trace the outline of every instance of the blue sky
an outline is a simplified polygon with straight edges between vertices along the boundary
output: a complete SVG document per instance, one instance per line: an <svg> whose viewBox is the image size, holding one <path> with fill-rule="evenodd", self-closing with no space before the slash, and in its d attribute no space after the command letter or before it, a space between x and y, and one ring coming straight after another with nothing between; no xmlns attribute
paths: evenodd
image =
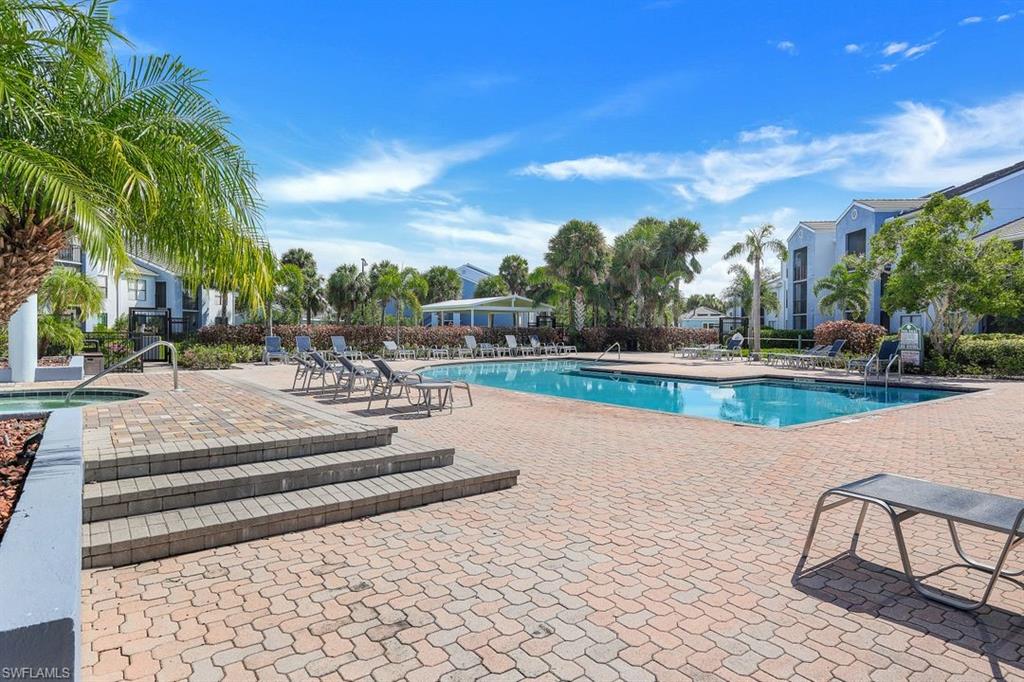
<svg viewBox="0 0 1024 682"><path fill-rule="evenodd" d="M1024 1L971 2L733 3L650 0L634 2L390 2L386 3L123 0L117 7L119 25L140 51L175 53L208 72L209 88L233 119L235 130L258 166L266 208L266 230L277 253L297 245L313 250L325 274L340 263L386 258L415 267L470 262L492 270L506 253L521 253L537 266L553 231L569 218L594 219L612 238L643 215L697 219L713 239L702 274L686 291L719 291L727 281L720 255L745 227L770 220L785 237L800 219L835 219L854 197L915 196L1024 159Z"/></svg>

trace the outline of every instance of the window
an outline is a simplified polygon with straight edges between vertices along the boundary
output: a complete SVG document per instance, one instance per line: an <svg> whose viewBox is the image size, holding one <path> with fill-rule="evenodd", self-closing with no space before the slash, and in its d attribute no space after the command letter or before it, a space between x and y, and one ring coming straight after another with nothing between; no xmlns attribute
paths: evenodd
<svg viewBox="0 0 1024 682"><path fill-rule="evenodd" d="M1011 245L1018 250L1024 250L1024 240L1017 240L1011 242Z"/></svg>
<svg viewBox="0 0 1024 682"><path fill-rule="evenodd" d="M913 324L918 326L922 326L922 314L900 314L900 326L907 324Z"/></svg>
<svg viewBox="0 0 1024 682"><path fill-rule="evenodd" d="M794 251L793 256L793 281L796 282L807 279L807 246Z"/></svg>
<svg viewBox="0 0 1024 682"><path fill-rule="evenodd" d="M703 329L716 329L718 328L718 324L714 322L703 322Z"/></svg>
<svg viewBox="0 0 1024 682"><path fill-rule="evenodd" d="M99 287L102 292L105 298L108 294L108 279L106 275L98 275L95 277L97 286Z"/></svg>
<svg viewBox="0 0 1024 682"><path fill-rule="evenodd" d="M866 230L862 229L857 231L846 234L846 255L858 255L863 256L866 252Z"/></svg>
<svg viewBox="0 0 1024 682"><path fill-rule="evenodd" d="M138 278L128 278L127 283L129 299L130 298L138 302L142 302L146 301L146 283L144 279Z"/></svg>
<svg viewBox="0 0 1024 682"><path fill-rule="evenodd" d="M97 315L97 326L101 326L106 327L108 326L108 313L101 313Z"/></svg>
<svg viewBox="0 0 1024 682"><path fill-rule="evenodd" d="M221 307L224 303L224 295L219 291L213 291L213 305L217 307Z"/></svg>

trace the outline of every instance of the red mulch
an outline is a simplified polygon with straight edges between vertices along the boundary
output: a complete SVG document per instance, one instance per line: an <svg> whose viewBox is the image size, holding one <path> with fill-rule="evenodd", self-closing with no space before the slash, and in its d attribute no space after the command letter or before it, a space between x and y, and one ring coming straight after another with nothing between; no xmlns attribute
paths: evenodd
<svg viewBox="0 0 1024 682"><path fill-rule="evenodd" d="M69 364L70 360L69 356L45 356L37 359L37 367L55 367L66 366ZM5 369L9 367L9 363L7 358L0 358L0 369Z"/></svg>
<svg viewBox="0 0 1024 682"><path fill-rule="evenodd" d="M18 459L24 441L29 437L43 428L46 419L37 418L35 419L18 419L0 420L0 540L2 538L16 503L31 464L31 458Z"/></svg>

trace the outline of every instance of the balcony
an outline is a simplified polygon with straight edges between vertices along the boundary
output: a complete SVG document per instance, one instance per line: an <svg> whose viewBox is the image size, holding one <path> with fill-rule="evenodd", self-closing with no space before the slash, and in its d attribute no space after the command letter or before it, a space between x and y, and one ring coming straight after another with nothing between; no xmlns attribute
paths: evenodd
<svg viewBox="0 0 1024 682"><path fill-rule="evenodd" d="M59 250L55 259L63 263L78 265L82 265L82 255L81 246L77 244L68 244Z"/></svg>

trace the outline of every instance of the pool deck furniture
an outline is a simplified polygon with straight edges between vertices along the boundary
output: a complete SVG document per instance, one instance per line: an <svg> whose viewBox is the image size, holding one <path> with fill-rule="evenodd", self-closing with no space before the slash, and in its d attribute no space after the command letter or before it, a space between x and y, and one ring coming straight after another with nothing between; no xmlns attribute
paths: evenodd
<svg viewBox="0 0 1024 682"><path fill-rule="evenodd" d="M429 355L430 359L451 359L451 353L449 348L445 346L439 346L437 347L433 347L429 349Z"/></svg>
<svg viewBox="0 0 1024 682"><path fill-rule="evenodd" d="M336 376L337 379L335 387L334 399L336 401L343 386L347 392L347 398L351 398L352 394L357 382L363 380L366 390L370 390L379 377L379 371L374 368L355 365L351 360L344 356L338 356L338 362L343 372Z"/></svg>
<svg viewBox="0 0 1024 682"><path fill-rule="evenodd" d="M385 399L384 410L389 409L390 400L405 396L411 406L426 408L428 416L432 416L433 410L448 407L450 411L454 410L453 388L460 388L466 391L470 407L473 403L470 386L465 381L426 381L419 373L395 371L384 359L372 357L372 361L378 372L378 376L371 387L367 410L371 408L374 400L381 397ZM412 394L414 390L418 395L417 399L413 399ZM433 401L436 393L438 402Z"/></svg>
<svg viewBox="0 0 1024 682"><path fill-rule="evenodd" d="M481 357L500 357L508 355L508 349L503 346L499 346L489 343L480 343L479 345Z"/></svg>
<svg viewBox="0 0 1024 682"><path fill-rule="evenodd" d="M391 358L396 360L409 359L416 359L416 351L413 349L409 349L401 347L394 341L386 340L383 343L385 351Z"/></svg>
<svg viewBox="0 0 1024 682"><path fill-rule="evenodd" d="M803 353L772 353L766 355L764 362L770 365L795 366L809 356L815 356L819 355L827 350L828 344L820 344L815 346Z"/></svg>
<svg viewBox="0 0 1024 682"><path fill-rule="evenodd" d="M264 365L269 365L271 360L276 359L286 364L290 363L290 354L283 348L280 336L266 336L264 341L263 362Z"/></svg>
<svg viewBox="0 0 1024 682"><path fill-rule="evenodd" d="M729 359L742 356L742 347L745 339L730 339L724 347L709 349L702 353L702 357L717 360Z"/></svg>
<svg viewBox="0 0 1024 682"><path fill-rule="evenodd" d="M476 357L478 353L479 349L478 345L474 336L468 335L464 337L465 345L456 350L458 358L467 357Z"/></svg>
<svg viewBox="0 0 1024 682"><path fill-rule="evenodd" d="M679 347L673 350L673 357L676 358L687 359L685 358L695 359L700 357L702 353L716 348L720 348L720 344L705 344L700 346L684 347Z"/></svg>
<svg viewBox="0 0 1024 682"><path fill-rule="evenodd" d="M532 335L529 340L530 342L530 346L533 350L535 354L552 355L559 355L559 349L558 345L553 343L547 344L542 343L536 335Z"/></svg>
<svg viewBox="0 0 1024 682"><path fill-rule="evenodd" d="M961 610L974 611L986 604L999 577L1010 578L1024 574L1024 570L1006 571L1004 567L1010 551L1024 539L1024 500L884 473L826 490L819 498L795 576L799 578L810 551L821 513L851 502L861 502L861 508L851 543L850 554L854 554L869 504L880 507L890 519L905 575L912 588L923 597ZM946 520L954 549L965 564L951 564L929 575L935 575L951 568L964 566L991 575L980 599L974 601L925 586L913 571L901 524L919 514ZM966 554L958 536L957 523L1006 535L995 564L985 564ZM826 501L834 496L840 499L830 502Z"/></svg>
<svg viewBox="0 0 1024 682"><path fill-rule="evenodd" d="M345 357L351 360L359 360L363 358L363 353L357 349L349 347L344 336L337 336L331 335L332 346L331 355L334 357ZM384 342L386 347L388 342Z"/></svg>
<svg viewBox="0 0 1024 682"><path fill-rule="evenodd" d="M505 336L506 342L510 355L536 355L536 350L531 346L520 346L515 336L510 334Z"/></svg>
<svg viewBox="0 0 1024 682"><path fill-rule="evenodd" d="M899 357L899 340L893 339L883 341L878 350L873 355L849 358L846 362L846 369L848 373L855 371L866 375L870 373L879 374L886 371L894 357ZM902 375L902 364L898 362L899 366L898 371Z"/></svg>
<svg viewBox="0 0 1024 682"><path fill-rule="evenodd" d="M300 335L295 337L296 350L296 354L302 354L311 352L314 348L311 342L310 336Z"/></svg>
<svg viewBox="0 0 1024 682"><path fill-rule="evenodd" d="M293 359L296 363L296 371L293 378L292 391L300 387L308 392L312 376L315 372L315 367L312 361L303 354L296 354Z"/></svg>

